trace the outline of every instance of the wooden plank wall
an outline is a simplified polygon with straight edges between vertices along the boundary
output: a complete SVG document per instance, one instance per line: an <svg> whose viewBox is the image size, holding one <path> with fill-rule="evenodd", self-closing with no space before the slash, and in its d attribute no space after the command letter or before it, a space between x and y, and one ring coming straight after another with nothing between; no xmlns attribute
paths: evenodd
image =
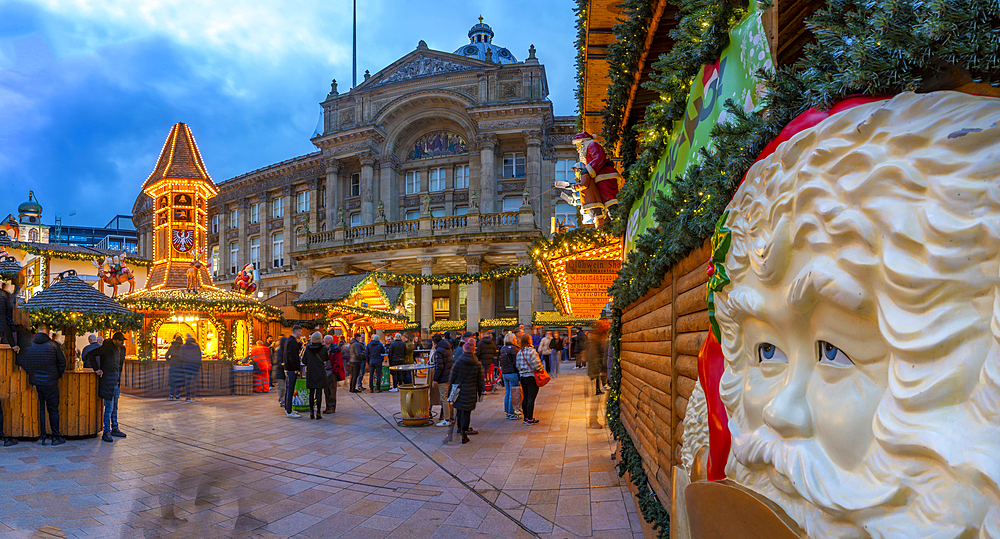
<svg viewBox="0 0 1000 539"><path fill-rule="evenodd" d="M27 373L15 365L13 351L5 345L0 345L0 404L3 410L3 433L9 436L31 438L40 436L37 392L29 385ZM78 372L66 371L59 382L60 397L59 404L59 418L60 432L65 436L87 436L97 434L101 428L103 404L97 397L97 377L90 369Z"/></svg>
<svg viewBox="0 0 1000 539"><path fill-rule="evenodd" d="M652 487L668 510L670 506L671 470L680 460L680 446L684 413L697 378L697 356L709 329L706 297L707 267L711 252L710 242L706 241L702 246L667 272L660 287L651 291L624 311L622 317L621 359L622 375L621 419L640 453Z"/></svg>

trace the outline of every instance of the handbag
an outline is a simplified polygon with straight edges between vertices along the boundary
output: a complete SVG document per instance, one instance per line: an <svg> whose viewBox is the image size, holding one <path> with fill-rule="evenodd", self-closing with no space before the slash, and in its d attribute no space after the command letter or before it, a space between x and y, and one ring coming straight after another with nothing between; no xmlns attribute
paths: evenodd
<svg viewBox="0 0 1000 539"><path fill-rule="evenodd" d="M544 387L551 380L551 376L547 372L543 365L539 370L534 372L535 381L538 387Z"/></svg>
<svg viewBox="0 0 1000 539"><path fill-rule="evenodd" d="M453 384L450 389L450 393L447 399L448 402L453 403L457 400L460 390L459 384Z"/></svg>

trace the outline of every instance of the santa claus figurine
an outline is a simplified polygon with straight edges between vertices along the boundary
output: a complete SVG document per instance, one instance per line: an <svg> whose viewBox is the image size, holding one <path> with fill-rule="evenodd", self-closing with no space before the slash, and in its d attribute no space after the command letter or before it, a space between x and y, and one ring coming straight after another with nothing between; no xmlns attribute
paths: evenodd
<svg viewBox="0 0 1000 539"><path fill-rule="evenodd" d="M579 178L576 190L580 192L582 201L581 210L593 216L596 226L601 226L604 220L609 214L610 208L618 204L617 195L619 190L622 186L623 178L614 166L613 162L607 158L604 148L587 132L581 132L574 137L573 142L576 146L581 160L575 167Z"/></svg>

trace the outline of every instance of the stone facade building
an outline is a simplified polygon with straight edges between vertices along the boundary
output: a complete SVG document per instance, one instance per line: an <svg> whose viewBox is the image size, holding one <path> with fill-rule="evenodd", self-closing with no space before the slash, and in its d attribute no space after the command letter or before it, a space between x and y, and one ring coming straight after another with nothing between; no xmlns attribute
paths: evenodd
<svg viewBox="0 0 1000 539"><path fill-rule="evenodd" d="M323 128L311 139L318 150L218 183L220 193L210 203L209 246L211 266L220 281L249 262L258 267L264 298L286 290L303 292L324 276L371 270L436 275L475 272L528 263L528 244L549 231L552 219L574 221L576 209L563 201L553 188L555 180L570 180L577 155L572 143L576 118L554 116L544 68L531 45L527 59L519 62L508 49L495 45L491 28L481 22L468 31L469 42L452 53L430 50L422 40L414 50L343 94L335 82L323 103ZM470 328L476 327L480 318L515 317L528 324L534 311L552 307L533 275L510 280L463 285L410 285L405 292L407 311L424 329L435 319L468 319ZM148 209L137 207L134 213L140 238L147 238L150 228Z"/></svg>

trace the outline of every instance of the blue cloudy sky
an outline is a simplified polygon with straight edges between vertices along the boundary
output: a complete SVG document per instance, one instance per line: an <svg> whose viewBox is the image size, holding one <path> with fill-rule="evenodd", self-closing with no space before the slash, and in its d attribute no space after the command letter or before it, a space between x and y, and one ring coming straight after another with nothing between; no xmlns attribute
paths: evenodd
<svg viewBox="0 0 1000 539"><path fill-rule="evenodd" d="M170 127L178 121L190 124L211 175L219 182L245 172L316 150L309 140L319 121L320 106L334 77L342 93L351 86L351 0L278 1L170 0L0 0L0 217L14 211L32 188L45 208L43 220L50 225L59 214L66 225L103 226L116 214L129 214L140 186L152 169ZM573 100L575 31L571 0L444 1L358 0L358 79L367 68L373 73L414 49L421 38L433 49L451 52L468 42L467 32L481 14L494 31L496 43L509 49L521 61L532 43L546 69L556 115L576 114Z"/></svg>

